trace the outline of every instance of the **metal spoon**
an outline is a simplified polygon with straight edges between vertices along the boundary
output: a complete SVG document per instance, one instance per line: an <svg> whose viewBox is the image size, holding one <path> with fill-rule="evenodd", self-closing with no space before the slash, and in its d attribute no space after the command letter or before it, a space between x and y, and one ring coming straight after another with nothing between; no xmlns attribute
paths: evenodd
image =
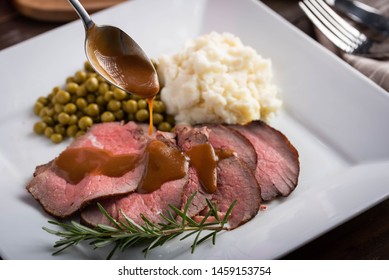
<svg viewBox="0 0 389 280"><path fill-rule="evenodd" d="M152 98L158 93L159 89L158 77L155 69L151 61L139 45L129 36L121 30L112 26L99 26L94 23L89 15L78 0L68 0L75 10L83 22L86 34L85 41L85 52L87 58L94 70L112 84L130 93L146 98Z"/></svg>

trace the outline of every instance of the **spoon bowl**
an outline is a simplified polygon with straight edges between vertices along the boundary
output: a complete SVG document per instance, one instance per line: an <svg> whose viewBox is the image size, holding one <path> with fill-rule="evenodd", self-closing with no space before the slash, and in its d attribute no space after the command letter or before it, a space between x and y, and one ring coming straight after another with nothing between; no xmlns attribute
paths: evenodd
<svg viewBox="0 0 389 280"><path fill-rule="evenodd" d="M153 64L141 47L128 35L120 29L112 26L99 26L94 23L89 15L78 0L68 0L83 21L86 33L85 42L85 52L88 60L94 70L110 83L127 92L145 98L152 98L159 92L159 84L157 74Z"/></svg>

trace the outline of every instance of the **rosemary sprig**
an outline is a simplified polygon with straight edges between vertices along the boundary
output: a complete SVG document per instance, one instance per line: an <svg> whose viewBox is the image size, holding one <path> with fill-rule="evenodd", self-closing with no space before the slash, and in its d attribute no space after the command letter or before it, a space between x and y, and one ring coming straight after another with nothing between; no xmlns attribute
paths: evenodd
<svg viewBox="0 0 389 280"><path fill-rule="evenodd" d="M236 201L231 204L223 219L218 216L217 205L206 200L209 210L201 221L197 222L187 215L187 211L196 193L189 198L182 211L170 204L166 215L160 214L164 221L163 223L156 224L152 222L143 215L141 215L144 225L137 224L122 212L126 222L116 221L99 203L98 206L101 212L109 219L113 226L101 224L97 225L94 229L84 226L74 221L66 223L50 220L49 223L63 228L63 232L43 227L46 232L61 237L61 239L55 242L53 247L59 249L52 254L56 255L68 248L77 245L83 241L89 240L91 245L95 248L100 248L113 244L113 248L107 257L110 260L117 250L124 251L130 247L141 244L145 244L143 251L146 257L150 250L163 245L168 241L184 234L179 240L183 240L195 234L194 240L191 246L191 252L193 253L198 245L211 238L214 245L216 243L216 234L223 230L228 230L226 224ZM202 231L210 231L210 232L201 238ZM213 217L212 222L208 221L210 217Z"/></svg>

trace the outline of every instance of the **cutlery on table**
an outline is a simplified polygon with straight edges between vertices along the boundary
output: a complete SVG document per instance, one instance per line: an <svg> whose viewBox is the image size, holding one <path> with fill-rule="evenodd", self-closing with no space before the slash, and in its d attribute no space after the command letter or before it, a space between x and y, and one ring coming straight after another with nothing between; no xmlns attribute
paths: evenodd
<svg viewBox="0 0 389 280"><path fill-rule="evenodd" d="M302 9L315 26L337 47L347 53L369 57L379 59L384 59L389 58L389 42L382 43L374 41L348 23L341 17L327 4L322 0L304 0L299 2L299 4Z"/></svg>

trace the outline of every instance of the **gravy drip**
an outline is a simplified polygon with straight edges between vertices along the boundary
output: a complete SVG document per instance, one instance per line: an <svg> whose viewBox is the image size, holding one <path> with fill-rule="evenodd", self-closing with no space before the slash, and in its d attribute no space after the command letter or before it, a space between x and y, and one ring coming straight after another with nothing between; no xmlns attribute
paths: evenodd
<svg viewBox="0 0 389 280"><path fill-rule="evenodd" d="M162 141L156 140L151 140L145 151L146 161L146 169L142 181L137 190L140 193L149 193L158 189L166 182L183 178L186 174L186 160L184 155L175 147L170 147Z"/></svg>
<svg viewBox="0 0 389 280"><path fill-rule="evenodd" d="M190 163L196 171L200 182L204 188L208 193L212 193L216 191L217 185L217 175L216 177L217 159L213 147L208 143L204 143L206 144L201 144L191 147L186 153L190 159Z"/></svg>
<svg viewBox="0 0 389 280"><path fill-rule="evenodd" d="M89 175L104 175L112 177L119 177L132 170L136 167L141 157L138 155L113 155L110 151L92 147L85 147L81 148L69 148L62 152L55 161L56 166L60 169L60 174L64 179L73 184L77 184L85 177Z"/></svg>
<svg viewBox="0 0 389 280"><path fill-rule="evenodd" d="M218 160L218 161L231 157L235 155L235 152L232 150L228 149L224 149L218 148L219 149L215 149L215 153L216 153Z"/></svg>

